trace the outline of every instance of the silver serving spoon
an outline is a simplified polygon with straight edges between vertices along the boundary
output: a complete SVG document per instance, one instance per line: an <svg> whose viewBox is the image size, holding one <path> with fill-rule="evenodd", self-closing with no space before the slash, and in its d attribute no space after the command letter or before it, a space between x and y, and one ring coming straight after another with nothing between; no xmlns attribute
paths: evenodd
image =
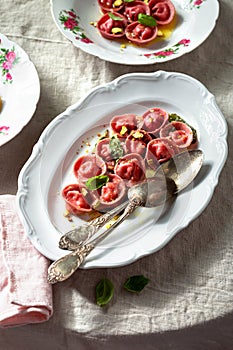
<svg viewBox="0 0 233 350"><path fill-rule="evenodd" d="M203 162L203 153L199 150L193 150L178 154L167 162L160 166L152 178L145 181L130 188L128 192L128 197L129 201L125 204L125 209L122 215L106 230L98 236L89 242L90 237L87 233L87 237L82 245L76 238L73 246L75 250L52 263L48 270L48 279L49 283L54 283L63 281L70 277L79 267L87 256L95 247L99 243L108 236L111 231L122 222L139 206L148 207L154 207L162 205L170 198L182 190L190 184L199 172ZM123 209L124 205L119 209L119 211Z"/></svg>

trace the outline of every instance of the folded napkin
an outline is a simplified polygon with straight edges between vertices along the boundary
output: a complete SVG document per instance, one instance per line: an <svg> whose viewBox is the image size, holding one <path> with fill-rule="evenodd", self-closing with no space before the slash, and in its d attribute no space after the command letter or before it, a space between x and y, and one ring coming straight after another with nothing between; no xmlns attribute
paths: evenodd
<svg viewBox="0 0 233 350"><path fill-rule="evenodd" d="M0 327L13 327L33 323L39 323L48 320L51 316L53 311L52 298L52 288L47 281L47 272L49 261L36 250L26 235L17 213L16 209L15 196L11 195L2 195L0 198Z"/></svg>

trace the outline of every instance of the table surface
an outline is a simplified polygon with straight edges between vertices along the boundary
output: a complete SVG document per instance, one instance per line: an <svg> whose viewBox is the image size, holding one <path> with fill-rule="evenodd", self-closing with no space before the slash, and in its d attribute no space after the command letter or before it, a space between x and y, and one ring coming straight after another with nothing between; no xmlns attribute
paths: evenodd
<svg viewBox="0 0 233 350"><path fill-rule="evenodd" d="M228 137L229 153L228 158L211 201L203 213L186 228L179 232L171 242L158 252L139 260L128 266L117 268L81 270L74 276L65 282L54 286L54 316L47 322L39 325L31 325L0 331L0 344L2 350L29 349L108 349L142 349L232 349L233 339L233 256L232 233L233 222L232 209L232 175L233 171L232 140L233 115L232 111L233 91L233 63L232 28L233 2L229 0L220 0L220 14L215 28L207 40L192 52L172 61L146 66L119 65L107 62L83 52L75 47L59 32L52 19L49 1L44 0L38 1L8 0L1 3L0 13L1 33L21 46L28 54L35 65L40 78L41 90L40 99L35 114L19 135L0 148L0 193L17 194L17 177L23 165L31 154L33 146L48 123L69 106L85 96L91 88L110 81L123 74L133 72L153 72L157 70L174 71L188 74L201 81L216 98L217 103L228 122ZM115 285L115 296L107 308L99 308L95 303L94 285L102 278L110 278ZM143 273L151 281L141 295L133 295L123 290L122 285L127 277Z"/></svg>

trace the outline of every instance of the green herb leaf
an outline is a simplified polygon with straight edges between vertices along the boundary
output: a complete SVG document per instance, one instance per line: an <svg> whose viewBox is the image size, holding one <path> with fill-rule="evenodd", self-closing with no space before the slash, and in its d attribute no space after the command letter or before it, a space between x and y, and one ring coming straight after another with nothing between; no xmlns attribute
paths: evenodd
<svg viewBox="0 0 233 350"><path fill-rule="evenodd" d="M123 21L123 18L120 17L115 15L111 12L108 12L108 14L111 19L116 20Z"/></svg>
<svg viewBox="0 0 233 350"><path fill-rule="evenodd" d="M138 16L138 21L139 23L144 25L147 26L152 27L157 25L157 23L154 17L152 16L140 13Z"/></svg>
<svg viewBox="0 0 233 350"><path fill-rule="evenodd" d="M109 145L112 158L113 159L118 159L122 157L124 153L124 151L120 142L117 136L114 135L110 140Z"/></svg>
<svg viewBox="0 0 233 350"><path fill-rule="evenodd" d="M142 275L136 275L128 278L124 284L124 286L123 286L127 291L132 292L138 293L142 291L147 284L148 284L150 280Z"/></svg>
<svg viewBox="0 0 233 350"><path fill-rule="evenodd" d="M129 3L134 1L136 0L124 0L125 3Z"/></svg>
<svg viewBox="0 0 233 350"><path fill-rule="evenodd" d="M193 139L192 143L195 143L197 140L197 133L196 129L195 129L190 125L181 117L175 113L171 113L173 114L169 114L169 122L176 121L182 122L186 124L186 125L190 127L193 133Z"/></svg>
<svg viewBox="0 0 233 350"><path fill-rule="evenodd" d="M113 296L114 292L114 287L111 281L105 278L105 279L100 280L100 281L96 286L96 301L97 305L102 306L106 305L109 303Z"/></svg>
<svg viewBox="0 0 233 350"><path fill-rule="evenodd" d="M91 190L95 190L100 188L106 184L109 181L109 177L106 175L97 175L99 176L95 176L88 179L85 184L88 189Z"/></svg>

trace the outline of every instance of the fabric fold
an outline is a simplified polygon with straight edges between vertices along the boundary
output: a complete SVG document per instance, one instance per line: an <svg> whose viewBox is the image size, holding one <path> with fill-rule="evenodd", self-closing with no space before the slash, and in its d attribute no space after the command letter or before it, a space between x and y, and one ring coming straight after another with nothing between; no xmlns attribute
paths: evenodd
<svg viewBox="0 0 233 350"><path fill-rule="evenodd" d="M51 317L53 312L52 295L52 287L47 281L47 271L49 264L49 260L42 255L32 244L29 239L25 234L23 226L17 213L15 198L13 195L2 195L0 198L0 293L0 327L11 327L33 323L38 323L46 321Z"/></svg>

